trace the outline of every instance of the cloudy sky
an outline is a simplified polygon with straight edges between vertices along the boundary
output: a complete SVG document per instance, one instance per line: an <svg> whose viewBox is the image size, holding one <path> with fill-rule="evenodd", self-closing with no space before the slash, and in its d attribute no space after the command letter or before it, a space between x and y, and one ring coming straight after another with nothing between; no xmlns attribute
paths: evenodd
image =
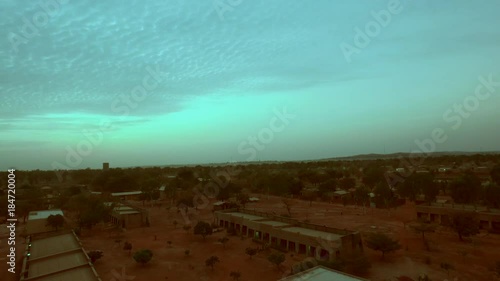
<svg viewBox="0 0 500 281"><path fill-rule="evenodd" d="M412 1L343 1L235 0L148 0L70 1L66 0L19 1L0 0L0 169L98 168L102 162L110 162L112 166L157 165L241 161L315 159L366 153L405 152L428 149L438 151L483 151L500 150L500 34L499 1ZM424 142L434 136L436 140Z"/></svg>

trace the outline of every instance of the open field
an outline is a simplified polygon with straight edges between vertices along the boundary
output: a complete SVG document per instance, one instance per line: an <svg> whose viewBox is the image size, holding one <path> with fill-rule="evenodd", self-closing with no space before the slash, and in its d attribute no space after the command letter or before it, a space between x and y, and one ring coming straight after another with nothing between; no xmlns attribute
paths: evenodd
<svg viewBox="0 0 500 281"><path fill-rule="evenodd" d="M187 232L182 229L184 222L183 218L176 208L168 208L164 202L161 207L148 207L151 217L151 227L129 229L121 234L121 244L115 243L117 232L100 225L90 231L84 230L81 237L86 250L104 250L104 257L96 262L95 268L103 281L122 280L232 280L229 276L230 271L239 271L243 274L241 280L250 280L275 281L288 274L291 265L303 259L302 255L288 253L280 271L267 260L268 252L261 252L251 259L245 253L245 248L260 246L248 238L242 239L237 236L231 236L224 248L217 240L226 235L225 231L217 232L203 240L202 236L195 236L192 229ZM308 220L312 223L355 230L365 233L380 231L399 239L404 248L395 253L387 255L385 260L380 260L380 254L365 247L365 252L372 264L368 278L375 281L391 280L404 275L415 279L420 274L426 274L433 280L462 280L473 281L500 280L489 268L496 261L500 260L500 236L484 233L474 236L468 243L460 242L456 234L445 228L441 228L435 233L425 234L431 246L431 251L426 251L420 235L412 231L406 224L415 219L414 204L408 204L391 211L381 209L367 208L365 215L362 207L348 206L318 202L312 202L292 199L292 217L301 220ZM251 210L264 211L280 215L287 213L279 197L253 194L261 198L260 202L247 204L247 208ZM153 250L154 256L150 263L144 266L138 265L127 252L122 249L124 240L133 244L132 255L137 249L147 248ZM213 221L212 211L208 208L197 211L190 209L191 224L195 224L197 220ZM218 256L222 262L215 265L214 271L205 265L205 260L212 255ZM448 262L455 267L448 275L440 266L440 262ZM11 274L4 274L7 270L2 270L2 280L15 280ZM18 256L22 256L23 241L18 237ZM189 257L183 252L187 249L191 250ZM175 220L180 223L175 227L172 222ZM426 264L425 259L430 258L430 264ZM170 247L166 241L172 241Z"/></svg>
<svg viewBox="0 0 500 281"><path fill-rule="evenodd" d="M496 280L495 274L487 269L496 261L500 260L500 254L497 250L500 246L500 236L486 233L482 233L476 236L468 243L460 242L456 233L443 227L439 228L435 233L427 233L426 237L432 247L430 252L425 250L420 234L416 233L406 224L416 219L415 208L414 204L407 204L390 211L382 209L366 208L366 214L363 214L363 207L337 205L319 202L310 203L302 200L293 200L295 205L292 209L292 216L298 220L308 219L311 223L360 231L361 233L378 232L383 232L399 239L404 249L388 255L384 261L380 261L380 253L370 250L365 245L365 253L373 264L368 277L373 280L390 280L396 276L404 275L416 279L419 274L426 274L433 280L441 280L457 278L457 280ZM274 197L261 196L261 202L249 205L250 209L273 212L280 214L286 213L280 198ZM455 266L455 270L450 271L450 277L440 266L440 262L447 262ZM426 257L430 258L431 264L427 265L425 261Z"/></svg>
<svg viewBox="0 0 500 281"><path fill-rule="evenodd" d="M245 253L246 247L259 247L250 238L242 239L237 236L232 236L224 248L217 240L226 235L225 231L215 233L204 241L201 236L195 236L192 229L188 232L182 229L184 220L176 208L169 208L164 205L160 207L149 207L151 218L151 227L131 229L124 231L121 246L115 242L117 233L99 227L82 233L83 246L88 250L98 249L104 251L104 257L95 263L95 267L103 281L116 279L124 273L131 280L232 280L229 276L230 271L239 271L243 274L241 280L277 280L287 274L291 265L304 258L300 255L288 253L280 271L267 260L268 252L261 252L251 259ZM415 219L414 205L409 204L390 211L379 209L367 208L365 215L361 207L347 206L318 202L311 203L293 199L292 217L301 220L308 220L313 223L327 226L357 230L363 233L381 231L399 239L404 248L387 256L385 260L380 260L380 254L365 247L365 252L372 263L372 267L367 277L372 280L390 280L403 275L416 279L419 274L426 274L433 280L495 280L495 275L487 268L500 259L500 252L493 249L500 249L500 236L482 233L467 243L460 242L456 234L444 228L426 235L431 247L431 252L425 250L420 235L412 231L406 224ZM255 195L261 198L261 202L248 204L247 209L284 214L286 211L281 202L281 198L264 195ZM139 265L122 249L124 240L133 244L132 253L138 249L147 248L153 250L154 256L150 263L144 266ZM213 222L211 207L198 211L190 210L193 226L198 219ZM216 264L213 271L205 265L205 260L212 255L218 256L222 262ZM440 266L440 262L448 262L455 267L448 275ZM183 254L186 249L191 251L190 257ZM180 223L174 228L174 219ZM425 262L427 256L430 260L430 265ZM166 241L172 241L171 247Z"/></svg>

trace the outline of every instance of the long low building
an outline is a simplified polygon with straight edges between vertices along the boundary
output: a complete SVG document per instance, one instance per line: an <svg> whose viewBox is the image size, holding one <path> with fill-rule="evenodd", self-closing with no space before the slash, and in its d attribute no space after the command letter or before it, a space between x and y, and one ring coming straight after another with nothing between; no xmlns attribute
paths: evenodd
<svg viewBox="0 0 500 281"><path fill-rule="evenodd" d="M25 255L22 268L20 281L44 281L67 280L90 281L101 281L82 246L79 240L73 232L65 234L42 238L28 237Z"/></svg>
<svg viewBox="0 0 500 281"><path fill-rule="evenodd" d="M217 211L214 213L220 227L233 228L238 232L246 236L252 237L263 242L280 247L280 248L324 260L333 260L337 257L355 254L364 252L360 233L358 232L338 229L301 222L293 219L271 215L266 213L247 210L233 210Z"/></svg>
<svg viewBox="0 0 500 281"><path fill-rule="evenodd" d="M470 205L448 204L438 204L434 203L431 205L416 205L417 218L427 220L431 222L447 226L451 225L451 220L454 213L473 213L480 222L481 229L487 229L496 232L500 232L500 210L489 210L484 207L475 207Z"/></svg>

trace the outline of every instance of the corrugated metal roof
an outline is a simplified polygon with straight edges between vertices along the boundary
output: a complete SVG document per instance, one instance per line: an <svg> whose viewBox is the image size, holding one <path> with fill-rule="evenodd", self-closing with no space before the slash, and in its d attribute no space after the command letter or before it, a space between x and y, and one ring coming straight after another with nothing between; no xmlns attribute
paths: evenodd
<svg viewBox="0 0 500 281"><path fill-rule="evenodd" d="M318 266L313 268L283 279L278 280L281 281L300 281L304 280L313 281L333 281L331 280L340 281L368 281L368 280L349 275L321 266Z"/></svg>
<svg viewBox="0 0 500 281"><path fill-rule="evenodd" d="M52 281L67 280L90 281L95 281L100 280L89 261L78 240L74 234L70 233L30 241L29 255L29 259L24 258L26 267L23 267L22 280L26 278L31 281Z"/></svg>
<svg viewBox="0 0 500 281"><path fill-rule="evenodd" d="M125 196L134 195L138 195L142 194L142 191L131 191L129 192L121 192L111 193L112 196Z"/></svg>
<svg viewBox="0 0 500 281"><path fill-rule="evenodd" d="M51 210L46 210L34 211L30 212L28 216L28 220L45 219L46 219L51 215L59 215L64 216L62 210L58 209L53 209Z"/></svg>

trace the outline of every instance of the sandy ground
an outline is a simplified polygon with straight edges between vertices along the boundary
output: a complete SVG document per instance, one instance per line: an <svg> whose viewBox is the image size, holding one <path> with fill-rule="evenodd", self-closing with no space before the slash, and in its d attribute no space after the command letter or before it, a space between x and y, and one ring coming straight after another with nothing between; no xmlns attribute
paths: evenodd
<svg viewBox="0 0 500 281"><path fill-rule="evenodd" d="M139 249L151 249L154 256L150 263L144 266L137 264L128 253L122 249L123 245L119 246L115 241L115 232L96 229L90 232L83 233L82 239L85 250L92 250L96 249L104 251L104 257L95 263L95 268L103 281L117 280L121 276L123 280L174 280L178 281L207 280L233 280L229 275L231 271L240 271L242 275L241 280L277 280L286 275L283 271L299 260L299 257L292 257L287 253L287 260L280 271L268 261L267 257L271 252L261 252L251 259L245 253L246 248L259 246L249 238L243 239L237 236L231 236L225 246L218 242L219 238L226 236L226 232L217 232L203 240L202 236L194 235L192 230L186 232L182 227L184 222L181 215L177 213L175 208L167 210L166 206L150 208L151 222L152 226L147 228L137 228L124 231L122 240L131 242L133 246L132 254ZM215 265L213 270L205 265L205 260L212 255L218 256L221 262ZM210 222L214 221L210 210L203 210L195 217ZM175 228L172 223L176 219L180 224ZM188 257L184 253L187 248L191 251ZM169 247L167 241L173 242Z"/></svg>
<svg viewBox="0 0 500 281"><path fill-rule="evenodd" d="M500 261L500 236L486 233L482 233L474 237L470 243L460 242L457 235L449 229L442 227L434 233L427 233L426 237L431 246L431 251L425 250L421 236L408 227L407 223L416 219L415 206L411 203L390 211L381 209L367 208L365 215L362 207L313 202L311 207L308 201L293 200L292 217L301 220L308 219L311 223L355 230L365 233L380 231L399 239L404 249L388 255L385 260L380 260L380 253L365 247L365 252L372 262L372 266L368 278L372 280L397 280L396 277L407 276L416 279L421 274L426 274L433 280L462 280L467 281L500 280L489 268L496 261ZM259 203L248 205L249 209L274 212L278 214L286 213L280 198L263 195ZM452 264L455 268L448 273L439 267L442 261ZM425 263L426 256L430 258L430 265Z"/></svg>
<svg viewBox="0 0 500 281"><path fill-rule="evenodd" d="M151 227L129 229L122 233L120 246L115 242L117 233L101 224L90 231L83 231L81 238L85 250L102 250L105 256L96 262L95 268L103 281L141 280L216 281L233 280L229 277L230 271L240 271L242 275L241 281L275 281L287 275L291 265L305 257L288 253L285 262L279 270L267 260L268 252L262 252L250 259L245 253L245 248L259 246L249 238L243 239L233 235L225 247L216 241L227 234L223 232L217 232L203 240L202 236L194 236L192 229L188 232L181 228L185 221L175 208L169 208L165 201L161 207L149 207L151 218ZM433 281L440 280L480 281L500 280L489 268L496 261L500 261L500 236L485 233L475 236L470 243L460 242L456 234L445 228L438 229L436 233L426 234L431 246L431 251L425 251L420 235L408 228L405 224L415 219L415 207L411 203L391 211L367 208L365 215L361 207L315 202L311 203L293 199L292 216L297 219L327 226L357 230L363 233L381 231L399 239L404 248L394 253L388 254L385 260L380 260L380 253L365 248L365 253L372 263L368 278L374 281L393 280L400 276L408 276L415 280L419 274L427 274ZM266 195L253 195L261 198L261 202L248 204L247 208L279 214L287 213L280 198ZM137 264L123 247L123 241L130 241L133 246L132 253L139 249L145 248L152 249L154 256L150 263L144 266ZM193 225L198 220L213 222L212 211L208 208L198 211L190 210ZM13 280L11 273L7 274L5 260L5 240L1 238L2 248L0 280ZM218 256L221 262L216 265L213 271L205 265L205 260L212 255ZM448 262L456 268L448 273L439 267L441 262ZM191 253L188 257L183 253L188 248ZM174 219L180 223L175 229L173 223ZM430 258L431 264L425 264L426 257ZM172 241L171 247L166 241Z"/></svg>

